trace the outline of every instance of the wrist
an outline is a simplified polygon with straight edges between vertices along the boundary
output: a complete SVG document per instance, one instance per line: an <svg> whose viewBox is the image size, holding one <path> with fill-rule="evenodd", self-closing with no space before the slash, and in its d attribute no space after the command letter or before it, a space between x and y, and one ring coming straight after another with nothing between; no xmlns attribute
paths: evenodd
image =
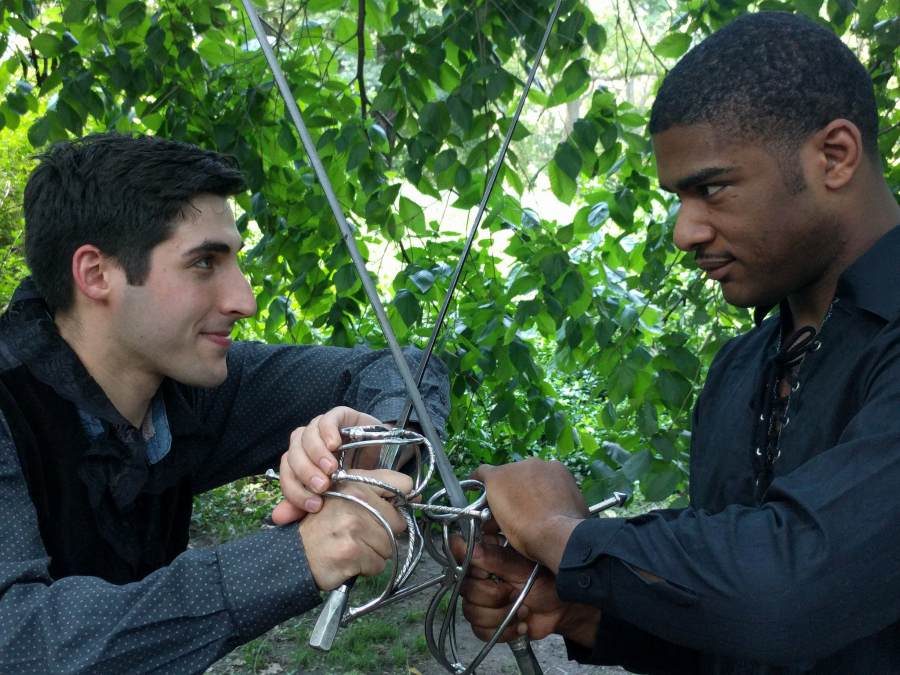
<svg viewBox="0 0 900 675"><path fill-rule="evenodd" d="M555 632L567 639L581 646L589 648L593 646L601 616L601 610L593 606L573 603L568 606L564 615L558 624Z"/></svg>
<svg viewBox="0 0 900 675"><path fill-rule="evenodd" d="M533 559L545 566L555 574L558 573L560 563L569 540L574 529L582 522L582 518L565 515L555 515L545 520L538 530L539 535L534 544Z"/></svg>

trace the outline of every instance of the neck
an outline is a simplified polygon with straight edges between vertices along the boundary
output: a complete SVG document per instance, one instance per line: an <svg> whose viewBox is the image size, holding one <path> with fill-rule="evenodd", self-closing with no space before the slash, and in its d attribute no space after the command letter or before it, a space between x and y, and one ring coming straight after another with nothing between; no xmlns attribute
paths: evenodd
<svg viewBox="0 0 900 675"><path fill-rule="evenodd" d="M57 315L55 322L61 336L75 353L89 374L99 385L118 412L135 427L141 427L153 398L161 382L161 378L140 369L124 354L115 340L103 333L103 321L79 321L74 317Z"/></svg>
<svg viewBox="0 0 900 675"><path fill-rule="evenodd" d="M842 273L882 237L900 223L900 207L884 180L877 180L872 189L863 191L857 207L850 209L850 217L844 220L848 224L843 229L846 239L840 253L826 272L813 283L787 297L792 317L792 326L786 327L789 333L809 325L819 331L834 297L838 281Z"/></svg>

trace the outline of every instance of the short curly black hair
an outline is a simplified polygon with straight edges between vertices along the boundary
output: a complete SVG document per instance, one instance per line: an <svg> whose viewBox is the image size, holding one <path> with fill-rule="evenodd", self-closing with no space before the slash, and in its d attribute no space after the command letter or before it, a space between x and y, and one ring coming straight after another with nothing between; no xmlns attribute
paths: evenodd
<svg viewBox="0 0 900 675"><path fill-rule="evenodd" d="M871 78L856 56L832 32L803 17L781 12L764 12L742 16L708 37L688 52L666 76L652 108L649 129L653 135L675 126L706 123L735 134L744 140L761 141L778 147L795 149L812 133L838 118L848 119L859 128L865 150L873 159L878 157L877 136L878 127L877 110Z"/></svg>

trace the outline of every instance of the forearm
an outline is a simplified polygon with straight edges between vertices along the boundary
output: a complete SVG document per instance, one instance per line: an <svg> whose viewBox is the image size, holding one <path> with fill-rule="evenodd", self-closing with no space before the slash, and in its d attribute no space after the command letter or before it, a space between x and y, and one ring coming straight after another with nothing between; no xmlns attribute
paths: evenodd
<svg viewBox="0 0 900 675"><path fill-rule="evenodd" d="M277 466L281 454L287 450L290 432L336 406L346 406L385 421L397 421L406 400L406 392L389 352L331 347L273 346L256 343L237 343L229 354L229 375L225 384L202 395L197 417L203 420L204 433L218 440L213 450L196 467L195 492L201 492L236 478L259 472L270 466ZM434 359L426 372L421 390L433 422L442 431L449 410L449 393L445 367ZM409 348L406 352L411 369L415 371L421 353Z"/></svg>
<svg viewBox="0 0 900 675"><path fill-rule="evenodd" d="M671 514L649 514L630 522L612 519L586 522L574 532L562 564L557 586L562 600L589 602L603 611L604 617L624 622L667 641L689 649L776 664L814 661L895 621L893 608L879 599L900 594L900 576L876 571L894 568L888 561L897 554L897 543L889 537L890 522L884 523L883 545L859 557L860 543L847 535L840 539L809 525L836 520L794 512L796 508L782 503L759 509L733 507L718 515L689 510ZM658 577L658 581L647 580L642 570ZM854 614L854 622L844 620L847 613Z"/></svg>
<svg viewBox="0 0 900 675"><path fill-rule="evenodd" d="M201 671L237 645L247 641L289 617L317 605L320 597L308 571L296 527L264 532L213 548L187 551L170 564L138 582L117 587L95 577L71 577L53 581L46 575L45 560L0 563L0 672L80 672L105 673L140 672L190 673Z"/></svg>

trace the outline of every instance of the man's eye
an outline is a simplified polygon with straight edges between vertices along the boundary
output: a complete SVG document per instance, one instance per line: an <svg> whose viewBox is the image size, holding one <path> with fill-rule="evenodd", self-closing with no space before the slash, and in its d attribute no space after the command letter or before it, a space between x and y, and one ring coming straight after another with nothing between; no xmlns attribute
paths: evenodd
<svg viewBox="0 0 900 675"><path fill-rule="evenodd" d="M697 190L701 196L706 198L713 196L723 189L725 186L721 184L708 184L706 185L698 186Z"/></svg>
<svg viewBox="0 0 900 675"><path fill-rule="evenodd" d="M192 267L205 270L209 270L213 269L213 265L214 261L212 256L206 256L196 260L192 265Z"/></svg>

